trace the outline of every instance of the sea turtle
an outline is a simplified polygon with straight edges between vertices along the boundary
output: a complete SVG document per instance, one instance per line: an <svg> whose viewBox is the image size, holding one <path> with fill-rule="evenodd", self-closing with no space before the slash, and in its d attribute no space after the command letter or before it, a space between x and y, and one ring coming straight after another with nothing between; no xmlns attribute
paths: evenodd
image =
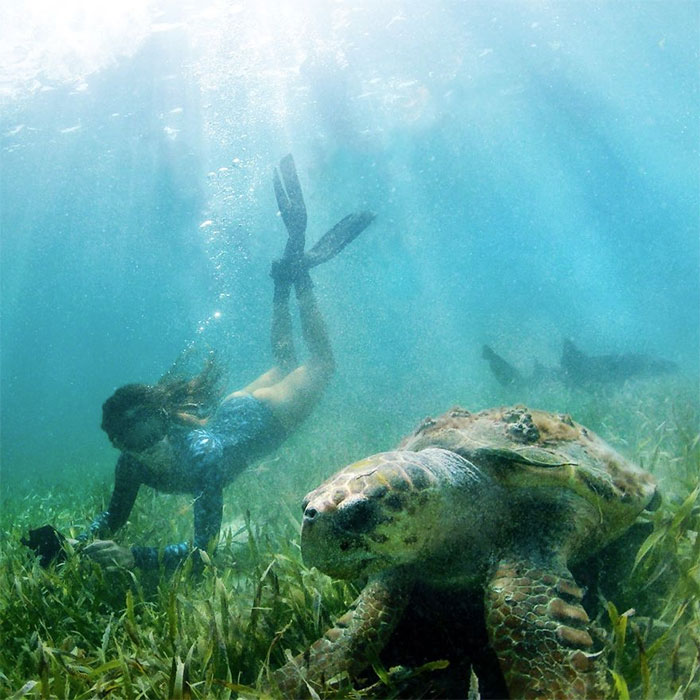
<svg viewBox="0 0 700 700"><path fill-rule="evenodd" d="M595 651L587 614L581 604L583 591L576 583L568 567L589 557L627 530L644 509L659 501L652 476L623 457L592 432L565 415L514 406L472 412L457 407L436 418L428 418L393 451L377 454L345 467L305 497L301 541L303 561L338 579L367 579L367 583L351 607L323 637L272 675L285 697L307 693L315 684L344 672L357 675L381 651L403 613L412 590L451 589L460 593L482 592L489 643L498 660L511 698L600 698L607 694L606 661Z"/></svg>

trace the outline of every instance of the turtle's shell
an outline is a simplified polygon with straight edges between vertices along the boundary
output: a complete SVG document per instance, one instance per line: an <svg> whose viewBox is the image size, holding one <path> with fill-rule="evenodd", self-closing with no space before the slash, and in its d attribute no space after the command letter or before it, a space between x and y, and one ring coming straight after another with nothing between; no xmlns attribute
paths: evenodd
<svg viewBox="0 0 700 700"><path fill-rule="evenodd" d="M431 447L440 447L454 452L485 469L498 481L507 486L535 487L558 486L569 488L585 498L613 508L628 509L636 514L649 504L655 493L655 483L651 475L625 458L590 430L577 423L567 414L557 414L515 406L489 409L474 413L457 407L436 418L426 418L418 428L399 445L398 450L418 451Z"/></svg>
<svg viewBox="0 0 700 700"><path fill-rule="evenodd" d="M457 407L436 418L428 418L392 452L377 454L344 468L308 495L304 502L305 518L302 530L302 550L306 561L334 576L350 577L407 564L415 565L417 576L454 586L479 577L479 565L486 565L490 557L525 542L530 550L540 548L555 551L567 562L595 552L626 530L655 496L655 483L650 474L631 463L591 431L563 415L516 406L491 409L473 413Z"/></svg>

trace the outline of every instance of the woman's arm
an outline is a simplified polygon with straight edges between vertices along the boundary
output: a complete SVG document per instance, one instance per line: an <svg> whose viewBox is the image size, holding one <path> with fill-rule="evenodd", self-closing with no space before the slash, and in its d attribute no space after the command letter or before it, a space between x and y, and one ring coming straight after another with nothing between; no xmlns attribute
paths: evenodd
<svg viewBox="0 0 700 700"><path fill-rule="evenodd" d="M156 568L161 562L166 569L173 568L192 552L192 547L206 549L210 542L218 536L221 524L223 507L223 483L221 471L221 461L223 457L223 450L220 437L206 430L199 429L190 432L189 445L191 468L199 470L200 491L195 495L194 508L194 538L192 543L184 542L168 545L163 548L144 546L132 546L131 551L135 565L141 568Z"/></svg>
<svg viewBox="0 0 700 700"><path fill-rule="evenodd" d="M108 509L97 516L91 524L87 532L79 534L78 540L86 541L91 535L104 536L118 529L126 522L132 510L141 483L139 466L135 459L122 452L117 462L115 469L115 482ZM133 553L127 548L119 546L111 540L96 539L85 547L83 553L102 565L107 567L115 565L131 568L135 563Z"/></svg>
<svg viewBox="0 0 700 700"><path fill-rule="evenodd" d="M130 548L121 546L110 540L98 539L85 546L84 553L100 564L107 567L116 565L131 568L135 566L145 569L153 569L158 567L160 562L168 569L173 568L189 554L191 547L189 542L168 545L162 549L154 546L134 546ZM126 521L133 507L140 483L138 462L126 454L122 454L117 464L115 472L115 485L108 509L95 518L88 532L81 535L79 539L87 539L90 534L105 535L121 527ZM195 502L195 515L198 509Z"/></svg>
<svg viewBox="0 0 700 700"><path fill-rule="evenodd" d="M201 492L195 497L194 506L194 534L193 547L206 550L211 541L218 537L221 525L223 508L223 488L220 477L217 475L208 480ZM140 568L156 568L161 562L166 569L173 568L189 555L193 548L188 541L169 545L163 548L144 546L131 546L131 553L134 565Z"/></svg>
<svg viewBox="0 0 700 700"><path fill-rule="evenodd" d="M194 505L194 546L201 549L206 550L210 544L218 538L221 526L223 510L223 488L220 478L215 478L205 487L196 499Z"/></svg>
<svg viewBox="0 0 700 700"><path fill-rule="evenodd" d="M81 533L78 537L79 540L87 540L91 535L102 536L112 533L125 524L133 508L141 482L139 465L134 458L122 452L115 467L115 481L108 509L96 516L86 532Z"/></svg>

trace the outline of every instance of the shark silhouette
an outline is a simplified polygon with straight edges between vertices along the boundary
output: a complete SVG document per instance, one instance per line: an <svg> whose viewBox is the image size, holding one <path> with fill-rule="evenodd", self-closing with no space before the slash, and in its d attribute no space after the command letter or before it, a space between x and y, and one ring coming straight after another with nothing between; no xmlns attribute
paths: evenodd
<svg viewBox="0 0 700 700"><path fill-rule="evenodd" d="M596 355L586 355L575 346L573 342L567 339L564 343L560 363L561 369L566 379L574 384L587 383L623 383L630 378L658 376L674 372L678 369L674 362L642 354L631 353Z"/></svg>
<svg viewBox="0 0 700 700"><path fill-rule="evenodd" d="M536 361L534 370L530 377L526 377L514 366L497 353L488 345L483 345L482 356L489 362L489 366L496 380L504 386L511 387L548 380L553 380L575 386L585 386L605 384L621 384L630 378L659 376L677 371L677 365L671 361L647 355L634 353L587 355L575 346L570 339L564 341L559 367L547 367Z"/></svg>

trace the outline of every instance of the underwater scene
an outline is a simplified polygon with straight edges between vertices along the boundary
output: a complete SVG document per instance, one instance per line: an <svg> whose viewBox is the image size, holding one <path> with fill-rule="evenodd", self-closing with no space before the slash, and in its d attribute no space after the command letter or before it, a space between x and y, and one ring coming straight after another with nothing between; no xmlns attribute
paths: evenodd
<svg viewBox="0 0 700 700"><path fill-rule="evenodd" d="M700 696L700 6L693 0L596 2L464 0L125 0L112 4L75 0L9 0L0 7L0 203L1 247L0 698L113 698L595 698L688 700Z"/></svg>

